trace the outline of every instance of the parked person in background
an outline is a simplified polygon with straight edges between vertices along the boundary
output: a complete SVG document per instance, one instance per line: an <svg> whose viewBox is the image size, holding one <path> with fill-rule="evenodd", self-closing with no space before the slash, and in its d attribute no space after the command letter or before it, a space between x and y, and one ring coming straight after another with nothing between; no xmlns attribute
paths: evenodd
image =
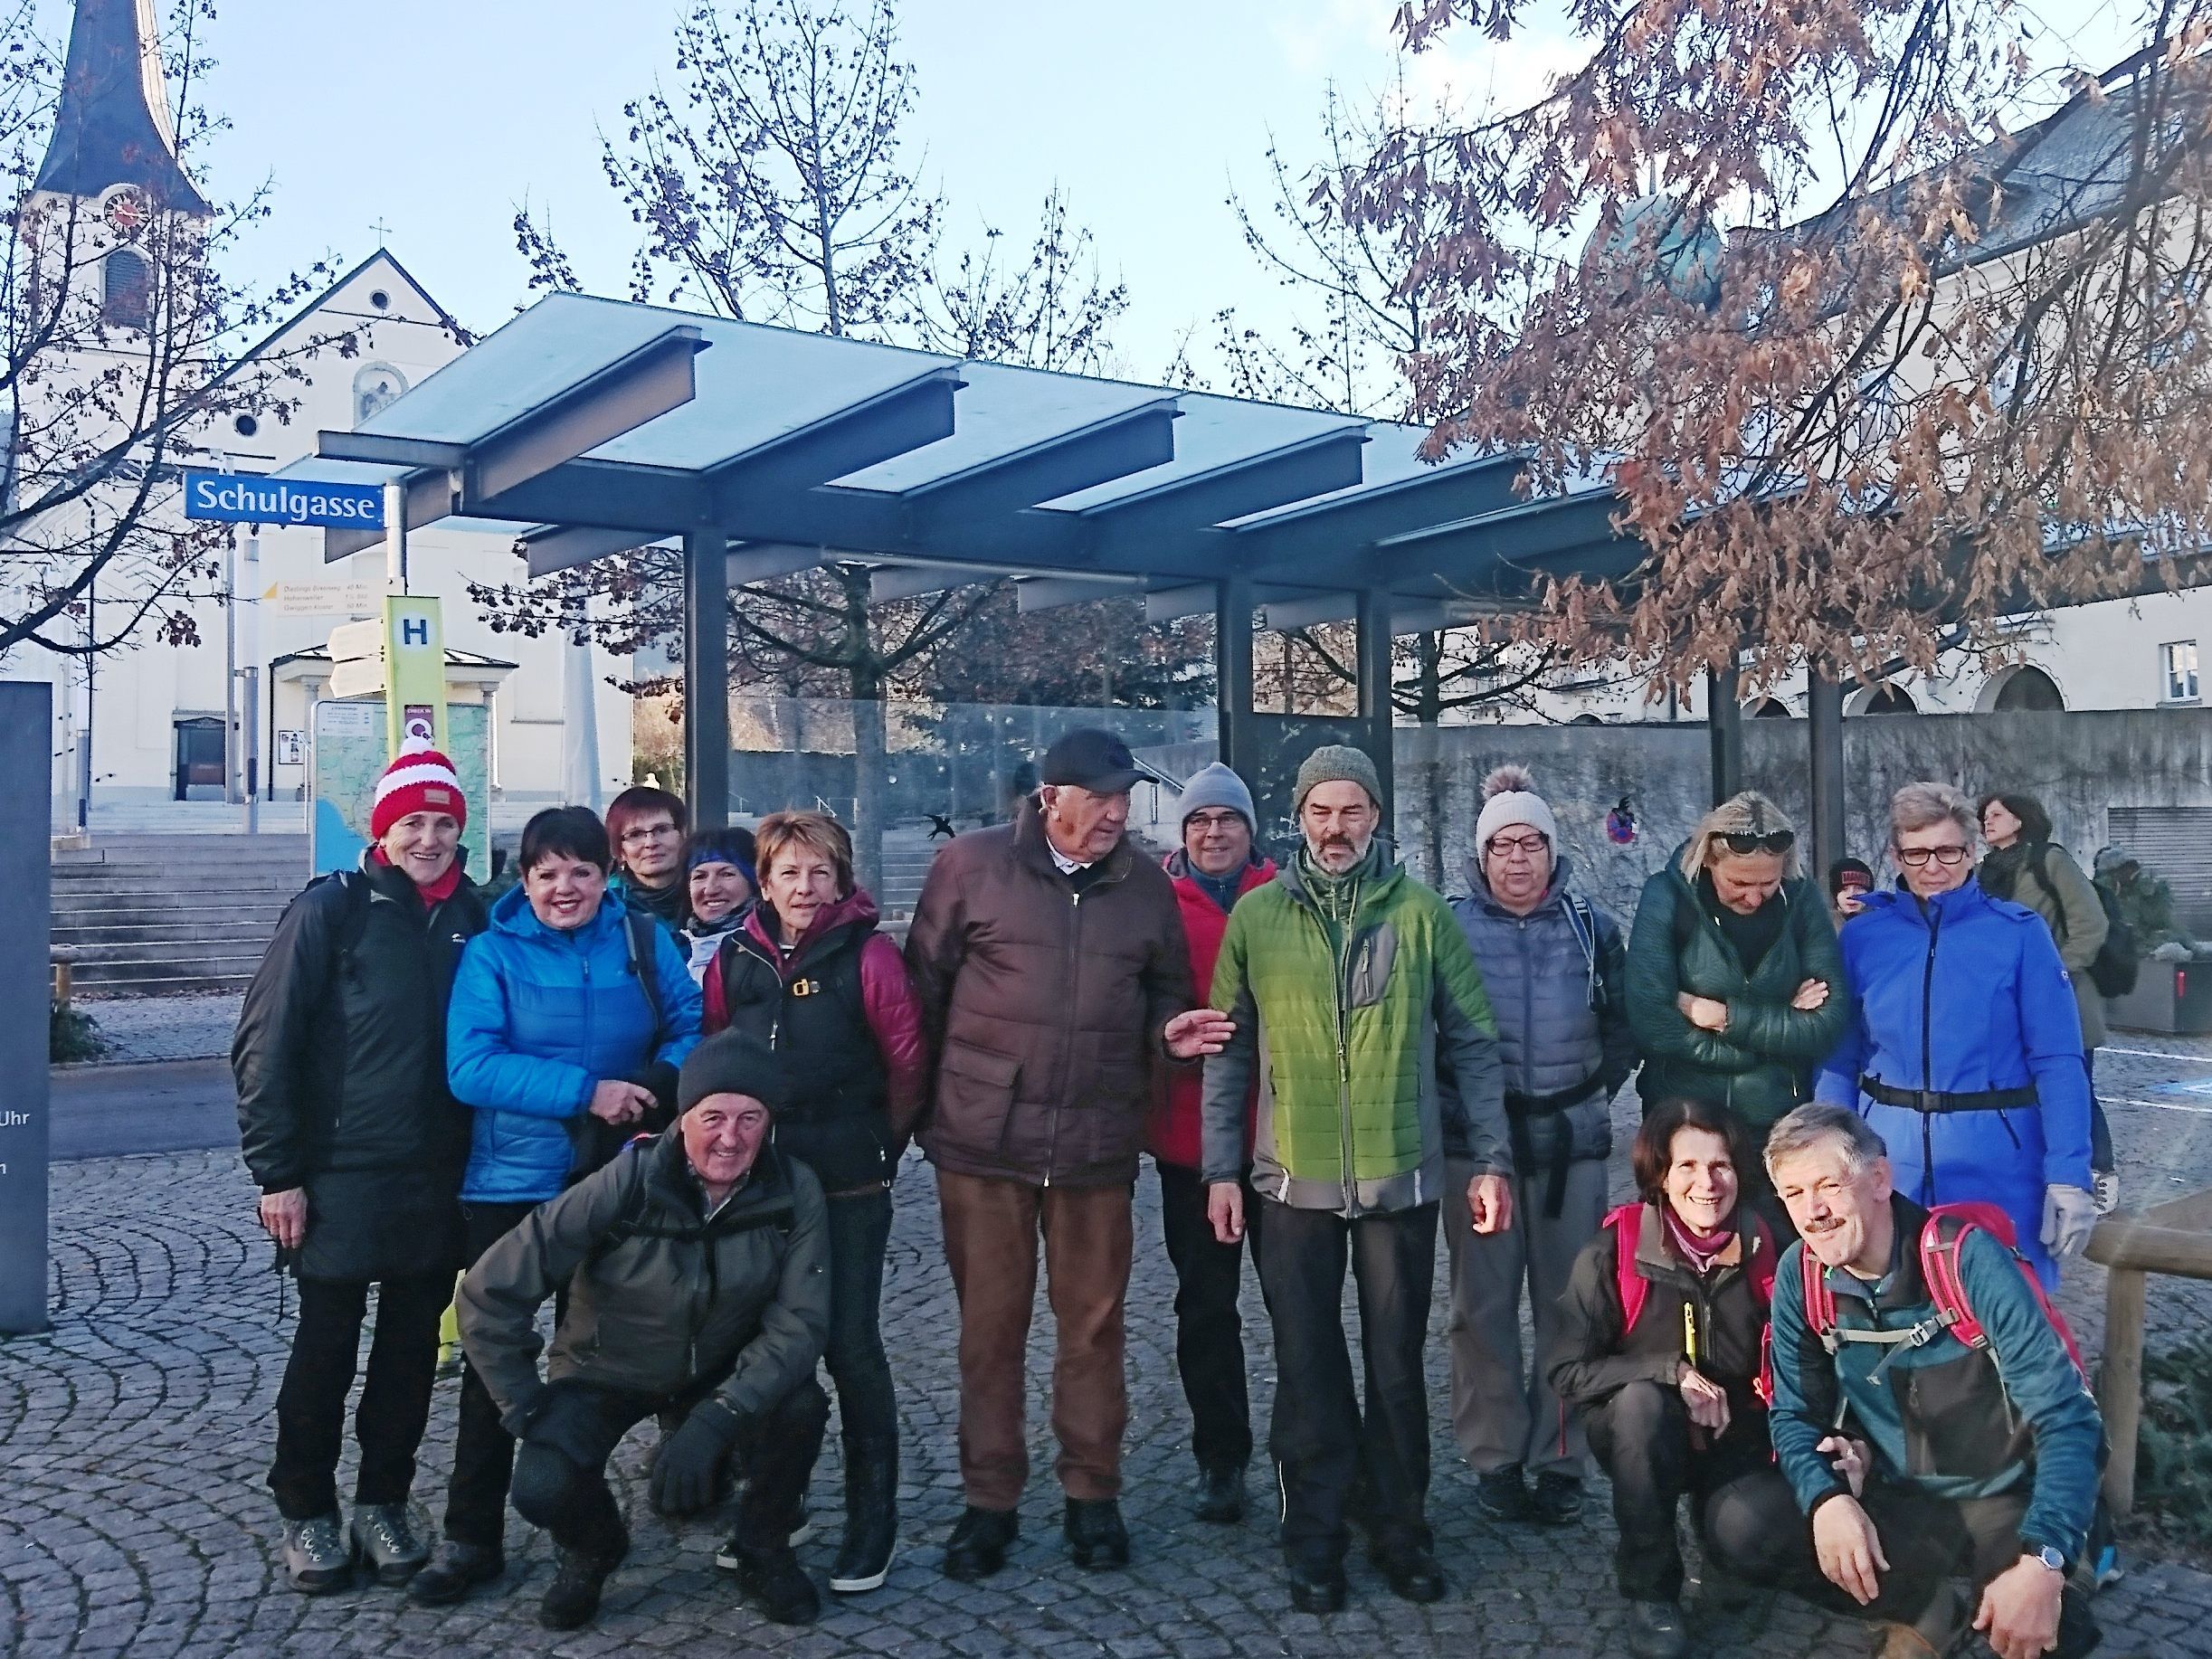
<svg viewBox="0 0 2212 1659"><path fill-rule="evenodd" d="M813 1174L767 1142L787 1093L778 1057L747 1036L730 1032L702 1044L683 1062L674 1131L631 1144L610 1164L535 1211L489 1248L466 1276L458 1299L465 1348L508 1430L521 1440L513 1489L517 1512L550 1531L560 1554L538 1616L549 1629L575 1629L596 1616L605 1578L627 1555L631 1540L603 1470L630 1427L656 1413L678 1420L655 1454L649 1491L656 1510L681 1518L715 1503L728 1469L745 1474L736 1539L743 1595L775 1624L807 1625L819 1615L819 1597L790 1545L829 1410L813 1374L831 1315L824 1199ZM545 1378L538 1375L538 1308L565 1286Z"/></svg>
<svg viewBox="0 0 2212 1659"><path fill-rule="evenodd" d="M1476 831L1470 896L1450 901L1477 964L1497 1029L1516 1183L1514 1226L1486 1236L1473 1232L1465 1194L1476 1173L1460 1112L1447 1112L1443 1226L1453 1275L1449 1324L1453 1431L1476 1477L1476 1503L1495 1520L1565 1525L1581 1515L1587 1449L1580 1414L1565 1409L1548 1377L1559 1338L1560 1299L1577 1256L1603 1217L1611 1137L1609 1102L1637 1062L1626 1003L1626 950L1615 922L1575 890L1552 811L1523 767L1501 766L1488 776ZM1524 1285L1533 1320L1533 1352L1524 1360L1520 1332Z"/></svg>
<svg viewBox="0 0 2212 1659"><path fill-rule="evenodd" d="M1225 1049L1204 1068L1202 1155L1211 1226L1224 1246L1244 1236L1247 1157L1261 1220L1253 1229L1280 1375L1269 1436L1282 1489L1282 1539L1294 1609L1319 1614L1343 1607L1349 1519L1365 1523L1370 1558L1401 1599L1432 1603L1446 1593L1425 1513L1430 1446L1424 1354L1448 1114L1474 1171L1466 1200L1475 1231L1500 1233L1513 1223L1512 1161L1495 1025L1468 943L1442 898L1399 868L1379 837L1381 790L1372 761L1358 748L1319 747L1298 769L1295 797L1303 845L1291 867L1240 901L1229 918L1211 993L1234 1025ZM1365 1406L1355 1392L1341 1307L1347 1261L1358 1285ZM1257 1129L1248 1142L1248 1099L1261 1084ZM1448 1095L1437 1075L1448 1063L1457 1085Z"/></svg>
<svg viewBox="0 0 2212 1659"><path fill-rule="evenodd" d="M424 745L401 754L380 777L370 813L371 841L357 869L316 881L287 908L242 1000L233 1051L243 1159L260 1191L259 1218L298 1280L299 1313L277 1405L277 1446L269 1482L283 1520L282 1567L291 1588L314 1595L345 1588L356 1555L383 1584L404 1583L428 1559L408 1503L432 1390L440 1324L461 1257L460 1192L470 1118L447 1090L445 1056L446 1004L463 945L487 925L482 902L462 871L467 805L451 761ZM376 1286L375 1332L355 1427L360 1450L350 1533L338 1514L336 1476L370 1286Z"/></svg>
<svg viewBox="0 0 2212 1659"><path fill-rule="evenodd" d="M1888 1624L1884 1659L1938 1659L1979 1630L2000 1659L2077 1658L2097 1645L2100 1632L2085 1597L2068 1579L2086 1544L2099 1485L2103 1430L2097 1408L2063 1330L2017 1260L1989 1229L1951 1218L1931 1228L1929 1213L1897 1192L1881 1136L1847 1107L1805 1107L1776 1127L1766 1152L1773 1184L1802 1236L1778 1271L1771 1310L1772 1436L1778 1461L1811 1526L1771 1526L1730 1550L1729 1566L1743 1577L1792 1589L1828 1608ZM1971 1599L1960 1599L1953 1575L1971 1582ZM1955 1290L1932 1286L1931 1265Z"/></svg>
<svg viewBox="0 0 2212 1659"><path fill-rule="evenodd" d="M1759 1394L1766 1325L1779 1253L1774 1232L1741 1199L1750 1141L1736 1116L1709 1103L1680 1098L1657 1103L1639 1129L1631 1160L1640 1201L1617 1209L1577 1257L1560 1313L1561 1338L1552 1363L1554 1387L1587 1415L1590 1440L1609 1478L1619 1536L1615 1578L1628 1607L1628 1651L1638 1659L1679 1659L1691 1651L1679 1603L1685 1573L1676 1530L1678 1503L1686 1495L1708 1555L1726 1559L1756 1544L1769 1527L1802 1528L1790 1487L1772 1469L1766 1408Z"/></svg>
<svg viewBox="0 0 2212 1659"><path fill-rule="evenodd" d="M1683 1095L1727 1106L1742 1120L1756 1149L1773 1123L1809 1095L1812 1072L1838 1039L1850 1019L1850 1001L1833 923L1820 895L1799 873L1797 839L1792 825L1766 796L1747 790L1709 811L1671 863L1647 880L1632 928L1628 960L1628 1014L1644 1061L1638 1089L1647 1109L1657 1100Z"/></svg>
<svg viewBox="0 0 2212 1659"><path fill-rule="evenodd" d="M2107 939L2108 921L2094 886L2064 847L2055 843L2048 813L2033 795L2011 792L1984 796L1977 811L1987 849L1976 872L1980 886L1989 896L2022 904L2036 913L2050 930L2071 981L2080 1025L2091 1115L2093 1190L2098 1195L2100 1214L2109 1211L2117 1203L2118 1183L2110 1127L2094 1086L2095 1050L2106 1038L2104 1000L2089 971Z"/></svg>
<svg viewBox="0 0 2212 1659"><path fill-rule="evenodd" d="M2122 923L2126 926L2138 952L2160 960L2185 960L2205 950L2179 923L2171 885L2146 868L2133 855L2118 847L2108 846L2098 850L2093 862L2097 884L2112 893Z"/></svg>
<svg viewBox="0 0 2212 1659"><path fill-rule="evenodd" d="M1841 938L1847 974L1856 993L1854 1018L1821 1071L1818 1099L1856 1104L1890 1151L1899 1190L1922 1206L1968 1199L1998 1203L2011 1216L2022 1247L2046 1285L2057 1282L2057 1258L2080 1250L2095 1218L2090 1169L2088 1089L2074 993L2049 931L2031 909L1986 895L1973 875L1974 814L1963 797L1947 783L1908 783L1892 798L1892 857L1901 872L1899 888L1875 894Z"/></svg>
<svg viewBox="0 0 2212 1659"><path fill-rule="evenodd" d="M679 796L650 785L637 785L619 792L606 808L605 827L615 861L608 888L625 904L652 916L673 934L685 928L688 894L683 847L688 824L687 809Z"/></svg>
<svg viewBox="0 0 2212 1659"><path fill-rule="evenodd" d="M755 903L759 885L756 871L756 839L753 830L736 826L696 831L685 842L688 892L685 924L680 932L694 980L702 981L727 935L740 925Z"/></svg>
<svg viewBox="0 0 2212 1659"><path fill-rule="evenodd" d="M1129 1545L1118 1503L1125 1418L1124 1309L1132 1254L1132 1198L1154 1066L1166 1054L1187 1061L1219 1049L1229 1023L1209 1009L1191 1010L1188 953L1169 877L1125 839L1130 790L1140 774L1125 744L1106 731L1087 727L1065 734L1045 754L1036 799L1022 803L1014 823L959 835L935 857L906 945L937 1067L921 1142L937 1173L945 1243L961 1315L959 1451L966 1505L945 1551L945 1575L967 1582L998 1572L1019 1530L1018 1505L1029 1468L1024 1426L1026 1351L1040 1233L1058 1337L1052 1410L1069 1555L1078 1567L1126 1565Z"/></svg>
<svg viewBox="0 0 2212 1659"><path fill-rule="evenodd" d="M461 1189L465 1257L472 1263L539 1205L608 1161L624 1138L660 1124L675 1093L675 1068L699 1038L699 997L671 933L606 900L611 847L603 826L586 808L541 811L526 824L519 848L520 884L493 905L489 929L470 943L456 975L447 1028L447 1071L454 1096L474 1109L470 1153ZM474 1365L464 1365L444 1536L435 1558L409 1585L412 1597L423 1605L451 1604L504 1571L503 1537L514 1442Z"/></svg>
<svg viewBox="0 0 2212 1659"><path fill-rule="evenodd" d="M824 1355L841 1413L845 1499L845 1531L829 1582L840 1594L873 1590L884 1582L896 1543L898 1424L892 1378L879 1325L882 1281L893 1213L892 1182L920 1111L926 1066L921 1012L897 946L878 931L875 901L855 885L850 836L837 820L821 812L784 812L760 820L757 838L764 892L741 925L726 934L703 985L706 1030L740 1030L775 1052L786 1070L789 1098L775 1113L776 1149L809 1166L826 1190L831 1318ZM717 1559L739 1569L745 1557L739 1539Z"/></svg>
<svg viewBox="0 0 2212 1659"><path fill-rule="evenodd" d="M1199 1469L1196 1515L1202 1521L1228 1525L1242 1519L1246 1506L1245 1473L1253 1446L1239 1299L1242 1281L1243 1243L1218 1241L1207 1218L1207 1191L1200 1173L1202 1158L1201 1079L1196 1070L1180 1069L1163 1079L1145 1136L1160 1183L1163 1241L1178 1283L1175 1303L1177 1366L1192 1420L1191 1446ZM1242 895L1275 877L1277 867L1255 848L1256 809L1248 788L1234 771L1216 762L1187 781L1178 800L1182 846L1165 860L1188 943L1192 984L1201 995L1210 987L1230 912ZM1251 1215L1248 1148L1245 1159L1248 1218Z"/></svg>
<svg viewBox="0 0 2212 1659"><path fill-rule="evenodd" d="M1875 883L1873 869L1864 861L1849 856L1834 860L1828 873L1828 887L1831 909L1831 918L1839 933L1844 923L1862 911L1865 896L1874 889Z"/></svg>

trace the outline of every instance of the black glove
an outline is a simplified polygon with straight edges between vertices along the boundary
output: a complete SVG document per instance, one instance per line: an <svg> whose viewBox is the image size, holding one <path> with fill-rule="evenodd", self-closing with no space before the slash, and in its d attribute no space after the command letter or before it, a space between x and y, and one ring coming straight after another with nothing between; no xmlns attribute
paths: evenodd
<svg viewBox="0 0 2212 1659"><path fill-rule="evenodd" d="M662 1513L681 1516L696 1513L715 1502L721 1468L738 1434L741 1423L736 1414L710 1398L696 1406L677 1430L663 1440L655 1460L649 1488L652 1506Z"/></svg>

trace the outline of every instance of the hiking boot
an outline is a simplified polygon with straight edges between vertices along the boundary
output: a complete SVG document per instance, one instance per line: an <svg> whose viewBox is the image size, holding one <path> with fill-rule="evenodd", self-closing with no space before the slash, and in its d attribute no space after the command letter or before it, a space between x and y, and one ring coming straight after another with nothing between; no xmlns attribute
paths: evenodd
<svg viewBox="0 0 2212 1659"><path fill-rule="evenodd" d="M599 1610L604 1580L627 1556L629 1545L625 1536L619 1547L604 1554L561 1548L557 1552L555 1575L541 1599L538 1616L541 1626L555 1630L574 1630L590 1622Z"/></svg>
<svg viewBox="0 0 2212 1659"><path fill-rule="evenodd" d="M848 1446L845 1474L846 1516L843 1538L831 1571L830 1587L837 1594L858 1594L876 1589L884 1583L897 1545L897 1440Z"/></svg>
<svg viewBox="0 0 2212 1659"><path fill-rule="evenodd" d="M285 1521L281 1549L282 1563L289 1587L300 1594L319 1595L343 1590L351 1583L353 1557L347 1543L339 1514L336 1511L303 1521Z"/></svg>
<svg viewBox="0 0 2212 1659"><path fill-rule="evenodd" d="M740 1570L744 1563L745 1550L736 1534L733 1534L719 1546L714 1558L717 1568L734 1572ZM810 1515L803 1508L785 1539L786 1546L795 1550L812 1540L816 1531Z"/></svg>
<svg viewBox="0 0 2212 1659"><path fill-rule="evenodd" d="M407 1583L423 1566L430 1555L429 1545L415 1532L408 1503L356 1505L350 1526L355 1561L370 1566L379 1585L396 1587Z"/></svg>
<svg viewBox="0 0 2212 1659"><path fill-rule="evenodd" d="M412 1576L407 1587L409 1597L418 1605L434 1607L451 1605L462 1599L472 1588L496 1580L504 1574L506 1566L502 1550L469 1543L448 1537L439 1543L427 1564Z"/></svg>
<svg viewBox="0 0 2212 1659"><path fill-rule="evenodd" d="M1295 1612L1320 1616L1341 1611L1346 1603L1346 1579L1341 1563L1301 1563L1294 1561L1287 1566L1291 1606Z"/></svg>
<svg viewBox="0 0 2212 1659"><path fill-rule="evenodd" d="M1514 1463L1476 1474L1476 1503L1481 1512L1492 1521L1511 1524L1526 1524L1534 1518L1534 1511L1520 1464Z"/></svg>
<svg viewBox="0 0 2212 1659"><path fill-rule="evenodd" d="M1681 1609L1675 1602L1638 1600L1629 1603L1626 1628L1628 1652L1635 1659L1685 1659L1691 1650Z"/></svg>
<svg viewBox="0 0 2212 1659"><path fill-rule="evenodd" d="M1247 1508L1244 1465L1236 1464L1218 1464L1201 1468L1197 1484L1198 1498L1194 1512L1197 1519L1209 1523L1229 1525L1241 1522Z"/></svg>
<svg viewBox="0 0 2212 1659"><path fill-rule="evenodd" d="M1429 1604L1441 1599L1446 1593L1446 1583L1438 1562L1429 1550L1417 1543L1402 1542L1385 1549L1370 1550L1370 1561L1384 1578L1393 1594L1400 1599L1413 1604Z"/></svg>
<svg viewBox="0 0 2212 1659"><path fill-rule="evenodd" d="M786 1547L743 1550L737 1572L740 1596L772 1622L781 1626L801 1626L813 1623L821 1612L820 1597L812 1580L801 1566L793 1550Z"/></svg>
<svg viewBox="0 0 2212 1659"><path fill-rule="evenodd" d="M1069 1498L1066 1501L1063 1531L1072 1562L1079 1568L1126 1567L1130 1559L1129 1539L1115 1499L1087 1501Z"/></svg>
<svg viewBox="0 0 2212 1659"><path fill-rule="evenodd" d="M1019 1518L1017 1511L993 1511L968 1505L956 1523L947 1545L943 1568L945 1576L961 1582L975 1582L993 1575L1004 1566L1007 1550L1019 1534Z"/></svg>
<svg viewBox="0 0 2212 1659"><path fill-rule="evenodd" d="M1572 1524L1581 1519L1584 1507L1583 1484L1581 1478L1561 1471L1543 1470L1536 1474L1530 1503L1532 1516L1540 1525L1564 1526Z"/></svg>

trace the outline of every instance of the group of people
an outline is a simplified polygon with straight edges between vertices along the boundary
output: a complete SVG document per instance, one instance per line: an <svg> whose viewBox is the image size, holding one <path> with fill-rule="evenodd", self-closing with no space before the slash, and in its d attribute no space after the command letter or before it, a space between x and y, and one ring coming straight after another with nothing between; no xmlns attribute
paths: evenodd
<svg viewBox="0 0 2212 1659"><path fill-rule="evenodd" d="M537 815L522 836L519 886L487 908L460 871L466 802L441 756L403 754L383 778L361 869L318 882L288 911L244 1006L235 1048L246 1161L301 1294L271 1474L294 1588L336 1589L359 1567L435 1606L502 1577L505 1509L548 1528L560 1556L540 1616L560 1629L587 1622L630 1542L604 1465L633 1425L658 1417L650 1501L684 1516L741 1493L723 1563L768 1618L804 1624L821 1603L793 1550L835 1388L843 1436L844 1525L829 1586L852 1595L883 1584L897 1542L897 1407L878 1317L895 1181L910 1139L934 1165L945 1251L958 1308L960 1513L941 1565L963 1582L995 1574L1017 1537L1028 1469L1026 1352L1040 1253L1058 1344L1049 1389L1065 1549L1078 1568L1124 1566L1125 1325L1142 1155L1155 1167L1201 1521L1241 1522L1254 1436L1239 1302L1248 1238L1277 1361L1269 1432L1289 1602L1307 1613L1343 1607L1353 1533L1394 1595L1422 1603L1447 1593L1429 1527L1426 1337L1439 1228L1448 1245L1451 1424L1485 1512L1507 1524L1563 1525L1581 1514L1588 1455L1609 1474L1631 1652L1657 1659L1688 1652L1675 1518L1685 1496L1716 1569L1882 1620L1899 1659L1980 1628L2003 1659L2088 1652L2096 1626L2074 1580L2091 1529L2102 1427L2046 1290L2094 1218L2085 1019L2050 924L1993 887L2046 872L1944 784L1911 784L1892 803L1893 890L1865 890L1839 934L1779 809L1754 792L1722 803L1647 886L1628 935L1577 886L1552 807L1518 767L1486 780L1465 896L1448 900L1396 864L1381 830L1385 790L1363 751L1324 745L1296 774L1296 844L1271 861L1248 784L1218 763L1188 781L1164 867L1128 836L1134 758L1110 733L1078 729L1052 744L1014 821L954 837L934 859L902 951L882 934L835 820L801 812L686 838L681 802L655 790ZM447 1300L467 1356L443 1538L430 1550L407 1508ZM377 1293L352 1523L341 1523L334 1483L369 1287ZM1633 1074L1642 1099L1632 1203L1607 1209L1612 1098ZM1343 1304L1349 1271L1359 1327L1357 1379ZM552 1301L555 1337L540 1374L538 1310Z"/></svg>

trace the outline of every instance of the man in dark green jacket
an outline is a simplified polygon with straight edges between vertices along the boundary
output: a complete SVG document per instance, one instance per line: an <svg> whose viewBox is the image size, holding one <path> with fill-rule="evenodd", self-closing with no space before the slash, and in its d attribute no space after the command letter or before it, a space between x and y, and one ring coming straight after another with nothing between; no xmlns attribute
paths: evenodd
<svg viewBox="0 0 2212 1659"><path fill-rule="evenodd" d="M1645 1104L1676 1095L1728 1106L1743 1122L1758 1147L1773 1123L1809 1095L1809 1077L1849 1027L1850 1001L1834 927L1822 895L1796 871L1795 830L1771 801L1747 791L1712 810L1675 857L1646 883L1628 943L1627 996L1630 1024L1644 1060L1638 1090Z"/></svg>
<svg viewBox="0 0 2212 1659"><path fill-rule="evenodd" d="M818 1594L788 1545L827 1421L828 1399L813 1378L830 1322L825 1202L813 1173L766 1147L772 1111L786 1093L778 1058L754 1039L733 1030L697 1048L680 1069L678 1126L659 1139L634 1142L600 1171L532 1213L476 1262L458 1294L459 1321L467 1353L520 1444L511 1489L516 1510L552 1532L561 1557L539 1614L549 1628L575 1628L595 1615L604 1578L626 1555L630 1540L603 1471L628 1429L650 1416L681 1418L658 1451L650 1488L656 1507L675 1516L695 1513L715 1502L734 1458L750 1476L736 1523L742 1592L777 1624L808 1624L819 1612ZM562 1285L571 1290L543 1380L537 1371L536 1310Z"/></svg>
<svg viewBox="0 0 2212 1659"><path fill-rule="evenodd" d="M1325 1613L1343 1605L1347 1507L1356 1480L1365 1487L1370 1556L1401 1598L1425 1603L1445 1593L1425 1517L1429 1439L1424 1357L1448 1110L1456 1112L1475 1172L1467 1189L1473 1228L1486 1234L1510 1225L1512 1163L1495 1025L1468 944L1445 901L1399 868L1378 839L1381 788L1372 762L1358 749L1319 748L1298 771L1296 797L1304 848L1275 882L1245 894L1231 913L1214 974L1212 1003L1234 1022L1224 1049L1206 1061L1202 1094L1202 1170L1215 1236L1226 1245L1242 1237L1247 1098L1257 1071L1259 1094L1249 1182L1267 1215L1255 1232L1280 1371L1270 1439L1284 1493L1283 1539L1295 1609ZM1367 1390L1364 1422L1355 1396L1341 1310L1347 1258L1360 1286ZM1438 1089L1438 1055L1451 1059L1457 1093Z"/></svg>

